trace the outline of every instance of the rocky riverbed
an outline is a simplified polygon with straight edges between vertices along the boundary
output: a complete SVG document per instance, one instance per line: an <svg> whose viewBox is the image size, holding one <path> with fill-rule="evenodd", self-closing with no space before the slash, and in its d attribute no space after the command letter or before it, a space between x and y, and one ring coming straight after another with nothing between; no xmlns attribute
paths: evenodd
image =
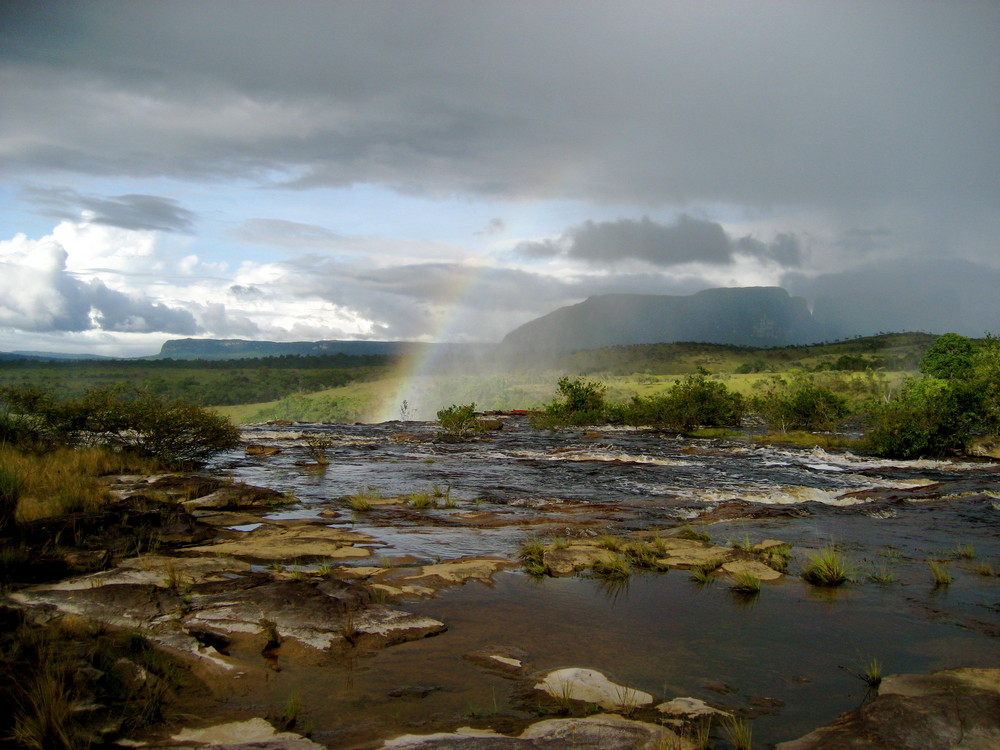
<svg viewBox="0 0 1000 750"><path fill-rule="evenodd" d="M248 450L222 457L206 476L120 477L112 487L121 500L102 518L49 521L68 530L87 528L92 548L48 556L48 581L15 587L8 600L35 628L69 617L140 635L184 674L163 692L164 722L134 729L103 715L99 728L105 741L132 740L156 747L695 747L709 720L715 747L727 747L727 721L752 724L755 747L995 747L1000 729L1000 612L997 464L977 461L880 463L854 456L731 441L689 441L650 432L623 430L536 432L518 419L505 419L488 436L461 443L442 441L433 425L416 423L356 426L270 425L247 429ZM799 576L810 555L834 544L850 567L851 582L838 587L814 587ZM126 653L117 667L138 686L157 678ZM857 676L874 660L892 677L883 679L878 696ZM120 540L130 534L146 538L138 556L122 555ZM951 581L935 585L927 560L941 564ZM97 705L101 677L90 674ZM760 590L738 585L749 576Z"/></svg>

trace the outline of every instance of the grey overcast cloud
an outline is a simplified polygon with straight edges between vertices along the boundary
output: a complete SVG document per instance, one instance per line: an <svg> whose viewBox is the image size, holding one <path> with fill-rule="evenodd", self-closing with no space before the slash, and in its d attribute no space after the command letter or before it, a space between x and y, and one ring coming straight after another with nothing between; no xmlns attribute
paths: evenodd
<svg viewBox="0 0 1000 750"><path fill-rule="evenodd" d="M296 340L337 338L496 341L517 324L602 292L684 294L715 286L781 285L819 308L840 305L845 331L858 334L906 329L981 335L1000 331L1000 5L991 1L512 2L508 0L399 2L11 1L0 7L0 350L75 351L129 356L152 353L168 338L191 336Z"/></svg>

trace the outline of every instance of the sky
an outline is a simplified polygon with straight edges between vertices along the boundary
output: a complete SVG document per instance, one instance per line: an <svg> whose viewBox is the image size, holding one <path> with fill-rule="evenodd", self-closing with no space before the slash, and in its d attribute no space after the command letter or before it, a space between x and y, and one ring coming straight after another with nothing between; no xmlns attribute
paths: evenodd
<svg viewBox="0 0 1000 750"><path fill-rule="evenodd" d="M604 293L688 294L708 287L779 285L841 321L851 334L906 329L980 336L1000 330L1000 5L990 0L733 1L426 0L418 2L105 1L10 0L0 4L0 351L52 351L134 356L156 353L165 339L191 337L291 340L350 339L490 342L550 310Z"/></svg>

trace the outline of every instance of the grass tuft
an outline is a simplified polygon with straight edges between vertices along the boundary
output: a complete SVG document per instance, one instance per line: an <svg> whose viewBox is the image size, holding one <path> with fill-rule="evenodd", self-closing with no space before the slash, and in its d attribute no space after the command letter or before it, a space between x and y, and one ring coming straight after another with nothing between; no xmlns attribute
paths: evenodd
<svg viewBox="0 0 1000 750"><path fill-rule="evenodd" d="M752 746L752 724L748 721L731 715L722 720L722 731L725 738L735 750L751 750Z"/></svg>
<svg viewBox="0 0 1000 750"><path fill-rule="evenodd" d="M933 577L935 587L948 586L954 580L948 571L947 566L937 561L929 560L927 563Z"/></svg>
<svg viewBox="0 0 1000 750"><path fill-rule="evenodd" d="M598 546L603 549L616 552L621 550L623 546L623 542L618 538L608 534L600 535Z"/></svg>
<svg viewBox="0 0 1000 750"><path fill-rule="evenodd" d="M627 558L619 552L596 560L593 564L592 569L593 573L598 576L607 579L613 579L617 580L628 579L632 574L632 567Z"/></svg>
<svg viewBox="0 0 1000 750"><path fill-rule="evenodd" d="M850 565L832 544L817 554L811 555L802 573L802 578L813 585L820 586L839 586L851 580L851 572Z"/></svg>
<svg viewBox="0 0 1000 750"><path fill-rule="evenodd" d="M696 541L707 543L711 543L711 537L706 533L696 530L690 526L683 526L676 532L675 536L676 538Z"/></svg>
<svg viewBox="0 0 1000 750"><path fill-rule="evenodd" d="M547 568L544 562L544 556L545 548L541 541L537 539L529 539L522 543L519 550L518 555L526 572L530 575L539 577L544 576L547 572Z"/></svg>
<svg viewBox="0 0 1000 750"><path fill-rule="evenodd" d="M973 544L970 543L966 544L958 544L948 553L953 557L965 559L974 559L976 555Z"/></svg>
<svg viewBox="0 0 1000 750"><path fill-rule="evenodd" d="M868 575L869 580L876 583L883 584L888 584L895 581L895 574L891 571L887 565L882 564L878 565L873 565L871 570Z"/></svg>
<svg viewBox="0 0 1000 750"><path fill-rule="evenodd" d="M986 577L995 576L996 573L991 565L984 561L980 561L973 570L980 575Z"/></svg>
<svg viewBox="0 0 1000 750"><path fill-rule="evenodd" d="M761 592L762 583L760 578L748 571L740 571L734 575L734 579L731 588L734 591L740 593L755 594Z"/></svg>
<svg viewBox="0 0 1000 750"><path fill-rule="evenodd" d="M407 503L412 507L416 509L424 509L434 507L436 506L436 501L432 495L428 493L415 493L408 496Z"/></svg>

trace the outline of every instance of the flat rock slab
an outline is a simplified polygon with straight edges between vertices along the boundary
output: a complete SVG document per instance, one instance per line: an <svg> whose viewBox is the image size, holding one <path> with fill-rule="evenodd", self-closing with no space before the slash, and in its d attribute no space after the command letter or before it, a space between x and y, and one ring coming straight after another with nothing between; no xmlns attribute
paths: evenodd
<svg viewBox="0 0 1000 750"><path fill-rule="evenodd" d="M695 540L668 538L664 540L666 552L656 559L657 564L663 567L679 569L691 569L700 568L711 563L721 564L733 560L735 553L731 548L714 546Z"/></svg>
<svg viewBox="0 0 1000 750"><path fill-rule="evenodd" d="M536 690L541 690L557 700L575 700L598 705L607 710L616 710L624 707L633 709L653 702L653 696L648 693L612 682L604 675L596 670L580 668L565 668L548 673L542 680L534 686Z"/></svg>
<svg viewBox="0 0 1000 750"><path fill-rule="evenodd" d="M721 565L721 571L734 576L742 573L746 573L754 576L763 581L770 581L782 578L783 574L758 561L752 560L735 560Z"/></svg>
<svg viewBox="0 0 1000 750"><path fill-rule="evenodd" d="M593 545L574 544L563 548L549 548L544 551L543 562L549 574L555 576L569 575L575 572L588 569L596 562L609 557L613 553Z"/></svg>
<svg viewBox="0 0 1000 750"><path fill-rule="evenodd" d="M317 524L305 524L299 526L285 527L265 525L239 539L189 548L188 552L218 555L226 555L245 560L268 563L273 562L308 561L368 557L372 554L368 548L352 546L358 544L372 544L376 541L367 535Z"/></svg>
<svg viewBox="0 0 1000 750"><path fill-rule="evenodd" d="M530 725L519 737L510 737L483 730L461 729L455 732L430 735L407 735L388 741L382 746L383 750L519 750L569 748L580 750L656 750L663 748L682 750L696 750L695 745L663 727L648 723L629 720L615 715L598 714L587 718L546 720Z"/></svg>
<svg viewBox="0 0 1000 750"><path fill-rule="evenodd" d="M147 585L169 588L175 585L226 580L234 574L250 573L251 564L228 557L206 558L192 558L157 555L145 555L140 557L124 559L115 569L67 579L50 584L33 587L30 591L36 593L58 591L90 590L110 585Z"/></svg>
<svg viewBox="0 0 1000 750"><path fill-rule="evenodd" d="M324 750L323 746L291 732L277 732L268 722L260 717L246 721L229 723L201 729L184 730L170 738L175 742L183 743L183 747L196 746L214 748L221 750L275 750Z"/></svg>
<svg viewBox="0 0 1000 750"><path fill-rule="evenodd" d="M657 710L666 716L684 718L696 718L707 716L722 718L731 714L713 707L701 700L691 697L679 697L655 706Z"/></svg>
<svg viewBox="0 0 1000 750"><path fill-rule="evenodd" d="M519 648L499 645L495 645L465 654L463 658L492 672L508 677L517 677L524 673L529 657L526 652Z"/></svg>
<svg viewBox="0 0 1000 750"><path fill-rule="evenodd" d="M1000 669L979 669L963 668L936 672L929 675L899 675L886 677L882 682L878 697L860 708L842 715L833 723L795 740L778 744L776 750L880 750L887 747L896 750L995 750L1000 747Z"/></svg>
<svg viewBox="0 0 1000 750"><path fill-rule="evenodd" d="M276 581L230 593L226 592L203 598L196 596L193 603L197 610L182 621L185 631L192 633L209 633L225 636L241 634L261 634L264 620L271 623L281 639L289 638L320 651L344 644L382 646L419 639L442 632L446 629L445 624L431 618L383 606L367 606L366 593L355 586L334 579L322 581Z"/></svg>
<svg viewBox="0 0 1000 750"><path fill-rule="evenodd" d="M514 562L501 558L474 558L449 561L437 564L422 566L418 574L404 576L397 580L412 581L423 580L428 583L461 584L473 579L483 583L490 583L495 573L501 569L514 566Z"/></svg>

